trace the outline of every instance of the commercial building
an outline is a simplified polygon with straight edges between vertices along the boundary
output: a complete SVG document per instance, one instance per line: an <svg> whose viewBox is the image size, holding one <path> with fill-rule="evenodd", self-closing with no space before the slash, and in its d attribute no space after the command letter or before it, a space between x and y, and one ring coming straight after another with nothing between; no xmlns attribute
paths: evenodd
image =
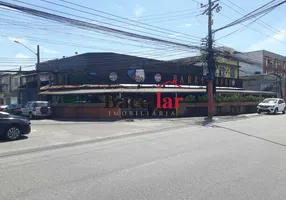
<svg viewBox="0 0 286 200"><path fill-rule="evenodd" d="M19 102L18 99L18 88L20 85L20 80L21 74L17 73L5 73L0 75L0 105L3 104L16 104Z"/></svg>
<svg viewBox="0 0 286 200"><path fill-rule="evenodd" d="M284 79L286 74L286 57L281 55L277 54L264 50L258 50L260 51L247 52L243 53L239 52L234 53L233 57L235 57L239 60L240 72L240 77L243 81L244 88L250 90L272 91L277 93L279 97L286 98L285 81Z"/></svg>
<svg viewBox="0 0 286 200"><path fill-rule="evenodd" d="M197 57L173 60L174 61L162 61L120 54L110 53L85 53L87 54L78 55L61 59L44 62L39 65L40 72L50 72L50 84L41 88L41 93L42 99L50 101L54 106L54 115L60 117L95 117L99 118L116 117L132 117L130 113L137 113L141 117L148 115L169 117L176 116L180 113L174 105L169 105L170 109L158 109L158 92L161 99L167 98L172 99L180 97L184 99L191 95L196 102L206 97L206 86L205 71L201 62L201 56ZM218 64L216 81L217 89L217 94L229 94L236 93L245 94L256 93L243 90L242 82L239 78L239 68L238 61L220 57L216 59ZM206 109L200 111L204 116Z"/></svg>

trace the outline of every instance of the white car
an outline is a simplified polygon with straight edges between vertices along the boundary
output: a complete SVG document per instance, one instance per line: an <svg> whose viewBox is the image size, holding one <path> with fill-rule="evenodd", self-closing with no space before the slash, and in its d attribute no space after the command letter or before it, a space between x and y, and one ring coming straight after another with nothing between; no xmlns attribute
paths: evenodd
<svg viewBox="0 0 286 200"><path fill-rule="evenodd" d="M36 117L47 117L51 116L52 113L51 108L49 104L49 102L45 101L31 101L33 102L28 102L26 106L25 107L21 109L21 115L29 118L32 119Z"/></svg>
<svg viewBox="0 0 286 200"><path fill-rule="evenodd" d="M283 112L281 113L285 114L285 101L283 99L277 98L266 98L268 99L264 99L261 103L258 104L257 109L258 114L260 114L262 112L272 113L277 114L279 112Z"/></svg>

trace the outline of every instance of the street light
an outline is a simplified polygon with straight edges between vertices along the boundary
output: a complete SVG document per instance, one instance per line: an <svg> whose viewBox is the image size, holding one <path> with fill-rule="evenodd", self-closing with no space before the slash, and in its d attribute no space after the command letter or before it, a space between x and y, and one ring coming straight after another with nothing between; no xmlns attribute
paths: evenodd
<svg viewBox="0 0 286 200"><path fill-rule="evenodd" d="M39 96L40 88L40 83L41 85L40 78L39 70L40 56L40 49L38 44L37 47L37 53L32 50L28 47L22 43L18 41L15 40L14 42L23 46L31 52L37 56L37 62L36 66L37 76L36 80L37 78L37 99L40 100Z"/></svg>

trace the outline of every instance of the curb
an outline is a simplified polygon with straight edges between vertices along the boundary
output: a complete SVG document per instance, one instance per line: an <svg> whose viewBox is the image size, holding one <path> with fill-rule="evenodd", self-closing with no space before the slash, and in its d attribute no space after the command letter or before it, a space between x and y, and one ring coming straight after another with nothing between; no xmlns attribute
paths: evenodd
<svg viewBox="0 0 286 200"><path fill-rule="evenodd" d="M21 149L13 151L2 153L0 153L0 158L11 156L27 154L28 153L32 153L44 151L49 150L65 148L74 146L78 146L86 144L90 144L100 142L110 141L114 140L121 139L138 136L143 135L145 135L162 132L179 128L184 128L192 124L182 124L180 125L161 129L146 131L131 133L126 134L109 136L110 137L98 138L89 140L79 141L68 143L70 142L65 143L52 145L48 146L39 147L26 149Z"/></svg>

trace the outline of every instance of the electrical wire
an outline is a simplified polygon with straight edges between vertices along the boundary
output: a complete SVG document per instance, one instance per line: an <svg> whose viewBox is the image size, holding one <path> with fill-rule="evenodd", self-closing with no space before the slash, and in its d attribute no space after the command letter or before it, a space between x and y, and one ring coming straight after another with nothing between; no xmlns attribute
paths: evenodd
<svg viewBox="0 0 286 200"><path fill-rule="evenodd" d="M282 1L281 3L278 3L274 5L269 5L273 3L277 0L273 0L255 10L244 16L232 22L231 23L224 26L213 31L213 32L217 32L224 29L228 28L241 23L245 21L247 21L252 18L257 17L264 14L264 13L268 13L276 8L281 5L285 3L286 1ZM271 7L269 7L266 6L270 6ZM264 7L268 7L267 8L266 8Z"/></svg>
<svg viewBox="0 0 286 200"><path fill-rule="evenodd" d="M121 25L116 25L109 23L103 22L98 20L85 17L61 11L56 10L54 9L50 9L45 7L32 4L28 3L18 0L12 0L23 4L26 4L35 7L40 8L51 11L67 15L82 19L87 20L88 20L100 23L107 25L110 25L115 27L118 28L122 28L122 30L118 29L117 28L117 33L119 31L128 33L124 30L128 30L138 32L138 30L126 27L120 26ZM81 10L64 6L60 4L44 0L40 0L43 1L48 2L51 4L56 5L70 9L78 11L82 11ZM139 31L148 35L148 34L153 36L162 37L166 37L161 35L160 35L143 31ZM92 25L98 28L103 28L103 26L93 24L85 22L84 23ZM106 28L110 30L108 31L113 31L114 33L115 29L114 28L104 27L106 30ZM88 12L83 12L85 13L97 16L99 16L99 15ZM62 21L63 19L63 16L58 15L57 17L61 17ZM144 27L143 26L144 30L147 29L152 30L152 29ZM185 40L177 39L177 40L186 42ZM115 21L121 22L123 21L116 20ZM112 20L112 18L108 18L111 20ZM162 31L161 31L163 33L167 33ZM45 13L46 15L49 13ZM57 15L51 14L55 16ZM127 23L125 24L129 24L131 23ZM161 32L159 31L157 30L157 32ZM64 18L69 19L65 17L64 17ZM80 21L78 20L77 20L78 22ZM139 27L138 24L137 27ZM74 18L73 20L75 20ZM82 20L81 22L83 22ZM170 39L169 37L168 39ZM189 40L188 42L190 42ZM35 12L34 13L35 15ZM122 31L123 30L125 31Z"/></svg>
<svg viewBox="0 0 286 200"><path fill-rule="evenodd" d="M177 33L181 34L183 33L178 32L163 28L158 27L144 23L133 20L116 15L105 12L88 7L84 6L64 0L59 0L59 1L67 3L75 6L89 10L98 12L106 15L111 16L128 21L133 22L133 24L134 26L134 22L136 24L141 24L146 27L146 26L149 27L155 28L161 30L162 30L173 33ZM202 39L199 37L187 34L183 34L191 38ZM46 0L42 0L40 1L51 2L47 0ZM133 25L129 23L128 23L126 23L131 25ZM112 20L114 20L115 19L110 19ZM127 22L122 22L125 23ZM162 32L165 33L167 32ZM86 13L88 13L87 11ZM103 17L102 15L101 17ZM105 16L104 18L106 18ZM111 18L107 18L109 19Z"/></svg>
<svg viewBox="0 0 286 200"><path fill-rule="evenodd" d="M266 23L260 19L259 19L257 23L256 21L256 23L265 28L271 31L276 33L281 34L284 36L286 35L283 34L278 30L272 26ZM247 11L233 2L229 0L225 0L227 1L244 12L247 13L248 13ZM244 15L244 14L238 11L230 6L229 6L223 2L221 0L221 3L230 8L236 12L242 15Z"/></svg>
<svg viewBox="0 0 286 200"><path fill-rule="evenodd" d="M252 24L254 23L261 18L270 12L272 11L269 11L267 12L255 19L249 23L240 28L237 29L228 34L221 37L215 40L217 41L224 38L229 36L233 34L243 30L247 28Z"/></svg>
<svg viewBox="0 0 286 200"><path fill-rule="evenodd" d="M134 38L140 39L167 45L172 45L184 47L190 49L201 49L201 47L189 45L184 44L160 39L133 33L128 32L112 28L94 24L89 23L82 21L69 18L57 15L52 14L37 10L12 4L7 3L0 1L0 5L9 7L17 10L17 9L30 14L60 22L61 23L67 24L71 26L75 26L82 29L92 30L98 32L98 31L105 32L109 32L127 37L127 39Z"/></svg>
<svg viewBox="0 0 286 200"><path fill-rule="evenodd" d="M84 68L78 68L72 67L74 68L69 68L61 69L61 72L78 73L78 72L89 73L95 71L96 71L97 74L101 74L106 72L126 70L131 70L132 68L132 66L128 67L106 67L102 69L98 70L88 68L88 66ZM181 65L186 66L186 63L183 64L179 62L165 61L150 61L140 65L139 64L134 66L144 69L160 69L160 71L165 70L166 70L166 67L162 68L156 64L160 64L164 63L167 64L169 68L173 68L175 67L171 65L177 65L175 66ZM39 72L49 72L53 73L59 70L56 68L53 69L47 70L41 70L40 68ZM13 70L0 70L0 72L19 72L19 70L11 71ZM188 65L197 63L198 61L195 60L195 61L187 63ZM147 58L146 62L148 60ZM101 64L99 63L98 63L99 65ZM26 72L21 72L24 73Z"/></svg>
<svg viewBox="0 0 286 200"><path fill-rule="evenodd" d="M284 44L286 44L286 42L285 42L273 37L272 36L257 30L252 28L251 26L246 25L247 27L256 32L263 35L271 38L275 40ZM219 14L231 20L234 20L228 16L221 13Z"/></svg>

